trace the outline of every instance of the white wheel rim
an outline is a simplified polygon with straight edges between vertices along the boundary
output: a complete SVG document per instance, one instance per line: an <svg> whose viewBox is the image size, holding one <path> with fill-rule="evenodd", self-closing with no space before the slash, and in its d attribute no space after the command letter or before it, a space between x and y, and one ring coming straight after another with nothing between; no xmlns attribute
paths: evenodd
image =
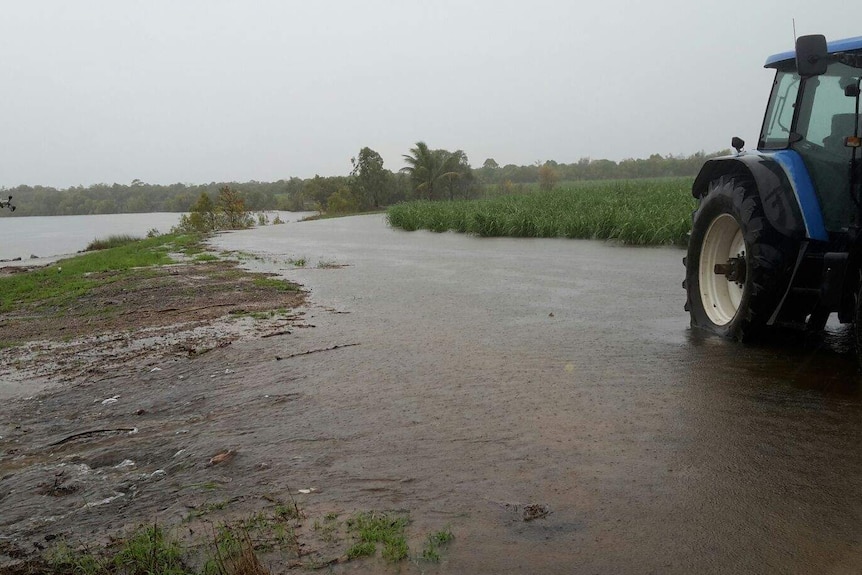
<svg viewBox="0 0 862 575"><path fill-rule="evenodd" d="M727 264L731 258L745 257L746 249L742 231L736 219L729 214L722 214L712 221L703 240L699 268L699 285L704 311L712 322L721 327L731 322L737 313L743 296L744 286L740 283L729 281L725 275L714 273L715 264Z"/></svg>

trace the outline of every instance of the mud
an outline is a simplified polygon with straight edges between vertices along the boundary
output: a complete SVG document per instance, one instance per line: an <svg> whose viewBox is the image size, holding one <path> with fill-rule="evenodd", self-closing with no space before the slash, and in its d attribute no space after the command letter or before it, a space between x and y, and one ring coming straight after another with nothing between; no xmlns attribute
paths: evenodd
<svg viewBox="0 0 862 575"><path fill-rule="evenodd" d="M108 380L81 378L50 392L0 405L0 534L24 553L66 536L94 541L147 520L182 526L190 514L225 500L230 504L209 516L240 515L292 494L308 517L365 510L409 511L414 535L450 526L455 535L438 567L409 562L391 570L492 573L598 573L857 572L862 566L862 453L862 395L844 329L833 325L822 340L747 348L691 332L683 307L681 251L668 248L631 249L590 241L485 239L388 230L378 215L270 227L218 237L215 247L257 254L248 267L278 272L312 290L304 321L310 328L271 338L248 338L197 357L172 357L153 368L117 369ZM379 572L386 567L377 561L331 564L331 571ZM224 465L210 465L211 458L231 450L234 456ZM56 444L75 432L106 430Z"/></svg>

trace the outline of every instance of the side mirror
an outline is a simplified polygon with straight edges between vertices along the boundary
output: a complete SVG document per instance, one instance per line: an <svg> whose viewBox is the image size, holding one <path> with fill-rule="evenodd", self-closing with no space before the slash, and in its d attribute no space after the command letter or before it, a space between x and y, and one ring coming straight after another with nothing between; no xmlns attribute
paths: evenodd
<svg viewBox="0 0 862 575"><path fill-rule="evenodd" d="M799 37L796 42L796 64L799 75L803 77L810 77L822 75L826 72L828 63L826 38L822 35L808 35Z"/></svg>

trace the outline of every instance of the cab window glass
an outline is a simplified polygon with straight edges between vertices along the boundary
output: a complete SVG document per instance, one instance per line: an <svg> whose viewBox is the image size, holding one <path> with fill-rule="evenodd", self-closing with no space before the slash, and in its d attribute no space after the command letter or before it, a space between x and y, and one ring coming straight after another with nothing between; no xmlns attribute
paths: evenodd
<svg viewBox="0 0 862 575"><path fill-rule="evenodd" d="M789 142L791 126L799 84L799 78L795 73L787 72L778 72L775 79L761 135L761 148L770 149L786 148Z"/></svg>
<svg viewBox="0 0 862 575"><path fill-rule="evenodd" d="M844 138L854 135L855 109L855 98L845 96L845 86L858 83L859 71L842 64L830 64L826 74L807 80L803 98L802 107L796 131L808 142L816 146L821 146L833 154L849 156L850 150L844 146Z"/></svg>

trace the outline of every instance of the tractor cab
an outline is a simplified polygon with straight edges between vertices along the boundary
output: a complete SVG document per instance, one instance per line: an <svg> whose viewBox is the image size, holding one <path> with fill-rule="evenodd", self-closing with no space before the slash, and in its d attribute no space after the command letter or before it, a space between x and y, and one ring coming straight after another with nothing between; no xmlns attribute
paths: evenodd
<svg viewBox="0 0 862 575"><path fill-rule="evenodd" d="M790 53L778 54L767 59L766 67L777 69L758 144L759 151L793 150L801 157L813 188L826 233L845 232L852 223L859 223L859 189L854 189L859 183L858 165L854 166L854 157L859 155L860 118L859 113L859 96L862 58L857 55L862 49L862 38L847 40L828 46L822 36L800 38L799 54ZM822 234L817 239L826 239Z"/></svg>

